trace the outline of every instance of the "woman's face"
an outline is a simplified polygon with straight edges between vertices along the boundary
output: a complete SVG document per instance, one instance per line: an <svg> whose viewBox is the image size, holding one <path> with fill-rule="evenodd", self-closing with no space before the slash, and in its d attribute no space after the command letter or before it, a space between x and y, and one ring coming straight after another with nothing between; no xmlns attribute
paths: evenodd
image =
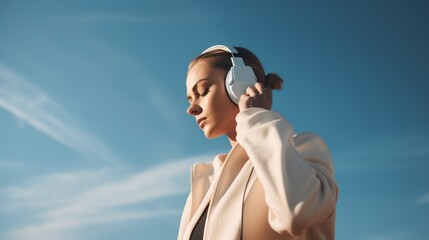
<svg viewBox="0 0 429 240"><path fill-rule="evenodd" d="M236 123L235 118L239 111L239 107L230 100L225 89L225 81L226 71L219 68L213 68L210 63L210 60L200 60L189 70L186 81L187 95L190 105L187 112L195 117L197 123L204 133L207 138L214 138L226 134L230 139L235 140L236 132Z"/></svg>

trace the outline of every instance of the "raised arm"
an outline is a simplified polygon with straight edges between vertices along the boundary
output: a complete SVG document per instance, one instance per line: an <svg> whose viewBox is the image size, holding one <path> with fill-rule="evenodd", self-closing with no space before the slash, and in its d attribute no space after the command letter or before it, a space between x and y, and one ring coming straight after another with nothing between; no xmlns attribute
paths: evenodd
<svg viewBox="0 0 429 240"><path fill-rule="evenodd" d="M293 128L281 115L273 111L260 108L252 107L242 111L236 116L237 126L237 141L243 146L254 166L257 175L265 191L265 199L269 209L269 224L276 231L280 233L288 232L293 235L300 235L305 229L324 222L335 212L338 190L334 175L331 156L327 147L323 141L318 135L310 133L301 134L294 136Z"/></svg>

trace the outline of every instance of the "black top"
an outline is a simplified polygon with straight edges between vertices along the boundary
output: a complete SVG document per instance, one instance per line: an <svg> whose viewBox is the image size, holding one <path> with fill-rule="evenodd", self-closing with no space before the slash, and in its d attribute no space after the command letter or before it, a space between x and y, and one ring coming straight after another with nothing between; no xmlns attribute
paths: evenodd
<svg viewBox="0 0 429 240"><path fill-rule="evenodd" d="M209 206L209 204L208 204L198 221L193 230L191 234L190 240L203 240L205 224L206 222L207 214Z"/></svg>

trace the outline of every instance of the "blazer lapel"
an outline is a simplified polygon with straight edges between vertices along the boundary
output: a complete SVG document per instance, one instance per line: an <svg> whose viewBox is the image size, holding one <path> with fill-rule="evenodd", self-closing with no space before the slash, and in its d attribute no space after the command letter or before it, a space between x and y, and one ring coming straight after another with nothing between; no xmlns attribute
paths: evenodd
<svg viewBox="0 0 429 240"><path fill-rule="evenodd" d="M192 192L191 217L184 235L186 235L188 240L193 229L207 206L210 203L208 211L208 219L213 205L223 196L242 168L249 158L243 147L237 143L231 150L224 161L219 175L211 184L207 176L209 173L201 175L201 171L203 172L206 170L198 168L203 168L207 166L198 166L198 164L194 166L191 174L192 178L191 180L192 184Z"/></svg>
<svg viewBox="0 0 429 240"><path fill-rule="evenodd" d="M211 204L215 204L225 193L235 179L238 174L242 168L249 158L243 147L237 143L230 152L226 158L220 175L217 182L217 185L212 195Z"/></svg>

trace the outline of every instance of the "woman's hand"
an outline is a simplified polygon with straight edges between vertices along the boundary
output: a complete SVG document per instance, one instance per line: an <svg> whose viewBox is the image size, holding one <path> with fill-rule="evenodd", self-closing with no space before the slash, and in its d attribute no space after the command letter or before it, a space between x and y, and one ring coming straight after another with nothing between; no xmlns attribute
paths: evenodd
<svg viewBox="0 0 429 240"><path fill-rule="evenodd" d="M272 104L272 91L269 87L265 88L262 83L258 82L253 86L251 86L247 88L245 93L240 97L239 103L239 107L240 111L242 111L248 108L255 107L265 108L266 109L271 110Z"/></svg>

